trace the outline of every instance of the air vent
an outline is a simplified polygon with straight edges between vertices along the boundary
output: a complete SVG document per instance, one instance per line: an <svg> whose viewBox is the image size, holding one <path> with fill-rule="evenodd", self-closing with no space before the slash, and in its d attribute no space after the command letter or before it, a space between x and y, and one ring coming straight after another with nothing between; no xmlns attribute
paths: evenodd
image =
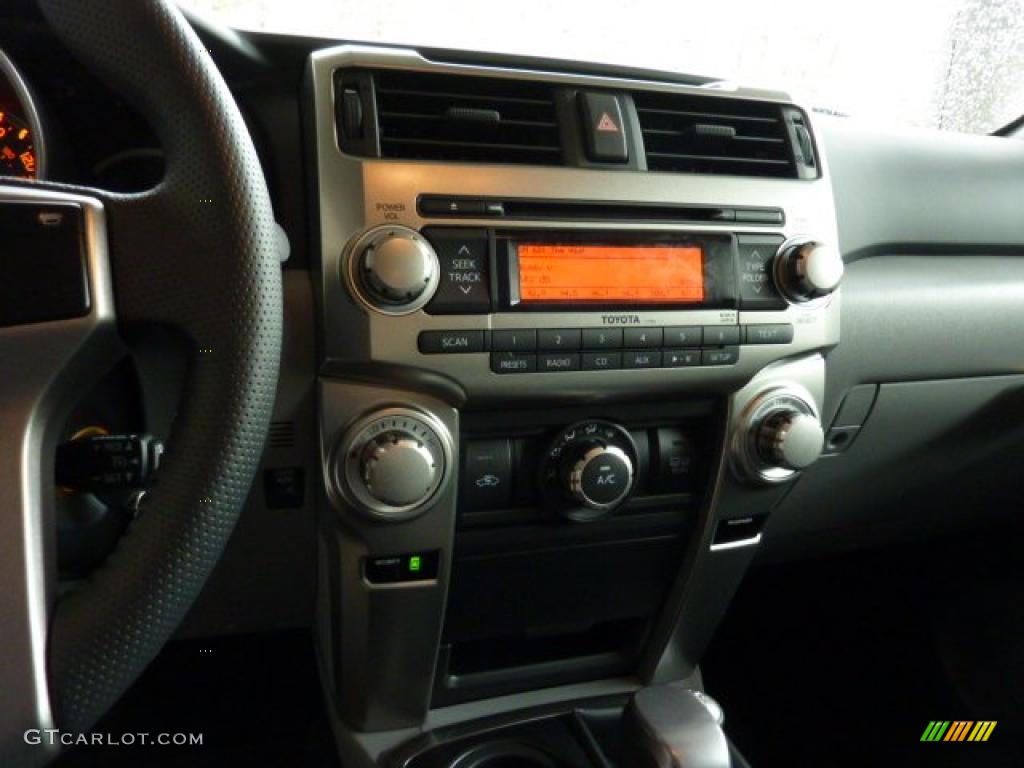
<svg viewBox="0 0 1024 768"><path fill-rule="evenodd" d="M552 86L537 82L382 69L374 74L380 156L387 158L550 165L562 165L563 157Z"/></svg>
<svg viewBox="0 0 1024 768"><path fill-rule="evenodd" d="M782 106L772 103L735 99L649 92L634 92L633 96L641 128L649 171L657 171L793 178L798 176Z"/></svg>
<svg viewBox="0 0 1024 768"><path fill-rule="evenodd" d="M294 446L295 442L295 426L293 422L289 421L275 421L270 424L268 439L268 446L275 448L289 448Z"/></svg>

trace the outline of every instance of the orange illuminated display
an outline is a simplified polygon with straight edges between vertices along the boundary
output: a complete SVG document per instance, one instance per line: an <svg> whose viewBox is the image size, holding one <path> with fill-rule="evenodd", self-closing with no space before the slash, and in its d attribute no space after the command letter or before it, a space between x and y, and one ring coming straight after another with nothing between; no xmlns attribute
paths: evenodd
<svg viewBox="0 0 1024 768"><path fill-rule="evenodd" d="M703 250L696 246L662 245L636 246L545 244L520 243L518 247L520 301L524 303L591 302L624 302L647 303L699 302L704 301Z"/></svg>
<svg viewBox="0 0 1024 768"><path fill-rule="evenodd" d="M24 178L37 178L37 157L31 132L21 119L0 110L0 177L9 176Z"/></svg>

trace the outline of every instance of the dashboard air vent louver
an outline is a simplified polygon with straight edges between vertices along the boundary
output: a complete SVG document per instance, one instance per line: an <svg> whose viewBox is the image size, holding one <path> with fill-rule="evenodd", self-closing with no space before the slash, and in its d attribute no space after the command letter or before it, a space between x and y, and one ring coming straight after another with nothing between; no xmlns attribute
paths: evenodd
<svg viewBox="0 0 1024 768"><path fill-rule="evenodd" d="M390 70L375 72L376 105L381 156L387 158L550 165L562 165L563 156L552 86L539 82L445 74Z"/></svg>
<svg viewBox="0 0 1024 768"><path fill-rule="evenodd" d="M747 100L650 92L634 92L633 96L645 146L648 170L656 171L792 178L798 176L782 107L777 104Z"/></svg>

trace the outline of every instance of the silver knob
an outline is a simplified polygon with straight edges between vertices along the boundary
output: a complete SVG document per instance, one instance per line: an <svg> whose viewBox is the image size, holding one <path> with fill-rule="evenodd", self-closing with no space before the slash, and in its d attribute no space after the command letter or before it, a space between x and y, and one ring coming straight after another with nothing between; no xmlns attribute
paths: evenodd
<svg viewBox="0 0 1024 768"><path fill-rule="evenodd" d="M436 486L440 471L436 459L420 440L397 431L382 434L364 448L362 459L362 477L367 490L378 501L393 507L403 507L417 502L430 495Z"/></svg>
<svg viewBox="0 0 1024 768"><path fill-rule="evenodd" d="M439 262L436 254L428 242L415 231L405 227L394 226L375 229L367 233L354 244L352 251L352 282L362 296L373 308L390 313L410 312L425 305L436 291L439 279Z"/></svg>
<svg viewBox="0 0 1024 768"><path fill-rule="evenodd" d="M731 443L733 467L742 479L764 484L780 483L792 479L797 473L813 464L823 452L824 432L812 397L805 389L787 386L768 389L751 399L740 412Z"/></svg>
<svg viewBox="0 0 1024 768"><path fill-rule="evenodd" d="M790 410L771 413L762 423L757 434L758 450L767 463L789 470L796 471L802 470L814 463L821 455L824 443L824 432L818 419L812 415Z"/></svg>
<svg viewBox="0 0 1024 768"><path fill-rule="evenodd" d="M807 240L796 240L783 244L775 260L775 280L781 292L792 302L806 302L829 295L839 287L844 271L844 265L839 251L834 247L818 242Z"/></svg>
<svg viewBox="0 0 1024 768"><path fill-rule="evenodd" d="M634 470L630 457L619 447L611 445L596 445L591 447L571 465L568 477L569 490L572 496L585 507L596 510L611 510L624 500L631 490Z"/></svg>
<svg viewBox="0 0 1024 768"><path fill-rule="evenodd" d="M385 521L407 520L425 511L429 504L442 490L450 474L452 452L450 435L444 424L426 413L406 408L390 408L370 414L354 424L337 446L332 461L333 487L353 506L372 517Z"/></svg>

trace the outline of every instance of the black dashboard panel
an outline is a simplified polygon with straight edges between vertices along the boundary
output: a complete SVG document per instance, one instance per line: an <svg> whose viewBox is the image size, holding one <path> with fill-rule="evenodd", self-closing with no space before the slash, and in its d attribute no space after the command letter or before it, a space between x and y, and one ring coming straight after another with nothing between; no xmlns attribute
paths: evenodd
<svg viewBox="0 0 1024 768"><path fill-rule="evenodd" d="M1024 366L1024 227L1021 202L1024 185L1024 143L1014 139L872 129L847 120L827 118L820 122L832 172L840 241L848 264L843 287L843 341L828 355L826 419L832 419L850 388L863 383L881 384L875 407L848 447L809 469L774 513L766 533L765 557L774 560L885 543L1003 521L1020 491L1018 479L1022 373Z"/></svg>

